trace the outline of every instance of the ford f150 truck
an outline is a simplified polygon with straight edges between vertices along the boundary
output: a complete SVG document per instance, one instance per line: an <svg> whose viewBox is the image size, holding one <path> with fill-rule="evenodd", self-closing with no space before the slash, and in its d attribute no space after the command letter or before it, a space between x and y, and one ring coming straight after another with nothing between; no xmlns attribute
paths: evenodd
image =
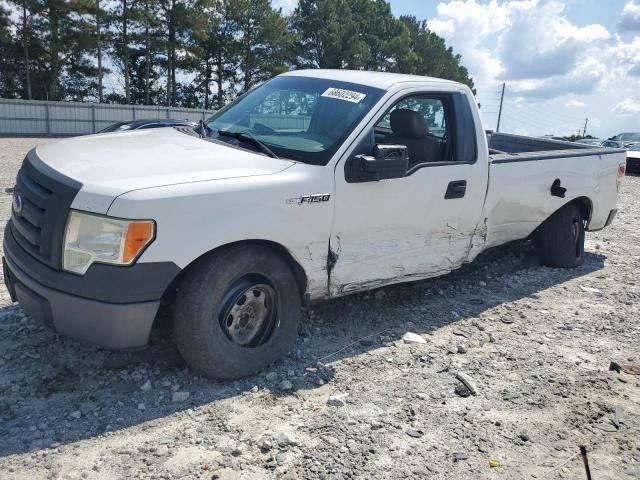
<svg viewBox="0 0 640 480"><path fill-rule="evenodd" d="M445 274L474 259L482 250L518 239L533 238L544 265L573 268L583 262L585 230L599 230L612 223L625 166L625 151L483 131L474 97L465 85L433 78L358 71L311 70L285 73L250 91L202 123L200 132L180 127L78 137L41 146L29 152L17 176L11 217L4 236L4 278L11 296L30 315L67 336L113 348L144 347L158 311L170 311L180 352L195 371L212 377L233 378L256 372L286 353L296 339L303 305L368 289Z"/></svg>

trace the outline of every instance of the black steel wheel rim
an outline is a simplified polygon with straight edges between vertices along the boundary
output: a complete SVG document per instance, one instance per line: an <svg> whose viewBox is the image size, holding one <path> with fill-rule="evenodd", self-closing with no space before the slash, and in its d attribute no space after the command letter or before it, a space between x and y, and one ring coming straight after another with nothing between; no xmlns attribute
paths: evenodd
<svg viewBox="0 0 640 480"><path fill-rule="evenodd" d="M267 279L260 276L247 275L235 282L223 297L218 314L219 325L227 338L233 343L243 348L253 348L261 346L269 340L277 323L278 301L276 291Z"/></svg>

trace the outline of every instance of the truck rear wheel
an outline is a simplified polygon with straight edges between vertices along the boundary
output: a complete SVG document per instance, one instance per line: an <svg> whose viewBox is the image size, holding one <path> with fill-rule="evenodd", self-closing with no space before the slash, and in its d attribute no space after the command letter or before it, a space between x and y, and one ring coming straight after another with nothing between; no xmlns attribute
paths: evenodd
<svg viewBox="0 0 640 480"><path fill-rule="evenodd" d="M294 275L285 259L265 246L239 246L225 249L201 260L188 272L177 294L174 315L174 325L178 349L189 366L195 371L205 376L227 379L243 377L264 368L288 352L296 339L301 315L301 303L299 289Z"/></svg>
<svg viewBox="0 0 640 480"><path fill-rule="evenodd" d="M556 212L543 223L536 232L535 241L541 261L545 266L567 268L579 266L584 262L585 220L581 209L576 204L572 203L565 206Z"/></svg>

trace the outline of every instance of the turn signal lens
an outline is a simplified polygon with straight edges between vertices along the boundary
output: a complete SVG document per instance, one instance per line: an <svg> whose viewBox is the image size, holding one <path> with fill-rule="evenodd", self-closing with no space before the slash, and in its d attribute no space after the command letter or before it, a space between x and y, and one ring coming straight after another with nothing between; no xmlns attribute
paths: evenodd
<svg viewBox="0 0 640 480"><path fill-rule="evenodd" d="M128 226L124 244L123 259L123 263L127 264L131 263L144 248L144 247L150 243L153 238L153 223L149 221L142 222L131 222Z"/></svg>

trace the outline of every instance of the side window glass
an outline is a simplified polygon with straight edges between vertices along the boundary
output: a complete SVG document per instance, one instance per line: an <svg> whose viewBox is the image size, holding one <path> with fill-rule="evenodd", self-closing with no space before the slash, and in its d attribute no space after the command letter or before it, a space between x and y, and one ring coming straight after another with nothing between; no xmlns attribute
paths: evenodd
<svg viewBox="0 0 640 480"><path fill-rule="evenodd" d="M376 143L406 145L409 151L410 167L421 163L449 161L453 160L453 152L447 119L451 119L450 104L444 97L432 97L421 95L416 95L399 100L380 120L375 127Z"/></svg>

